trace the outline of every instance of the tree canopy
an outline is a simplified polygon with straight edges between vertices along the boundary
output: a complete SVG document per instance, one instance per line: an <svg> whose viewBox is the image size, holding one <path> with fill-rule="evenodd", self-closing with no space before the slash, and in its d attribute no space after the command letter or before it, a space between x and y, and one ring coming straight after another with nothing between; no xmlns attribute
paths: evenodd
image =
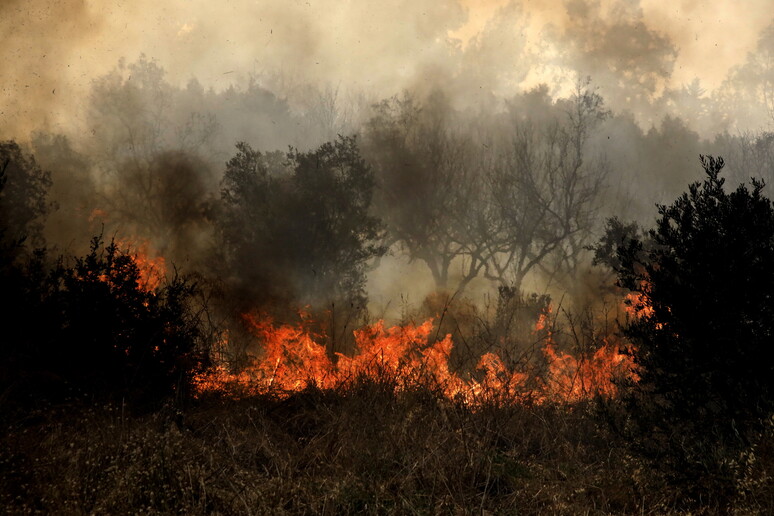
<svg viewBox="0 0 774 516"><path fill-rule="evenodd" d="M361 157L354 137L340 137L310 152L260 153L244 142L237 145L237 154L228 162L222 183L221 203L215 216L224 260L239 276L236 280L250 290L254 300L261 295L260 289L274 290L263 294L274 294L284 288L308 303L317 304L335 299L360 300L364 295L365 268L369 259L383 253L377 242L380 232L380 221L369 213L374 182L371 169Z"/></svg>

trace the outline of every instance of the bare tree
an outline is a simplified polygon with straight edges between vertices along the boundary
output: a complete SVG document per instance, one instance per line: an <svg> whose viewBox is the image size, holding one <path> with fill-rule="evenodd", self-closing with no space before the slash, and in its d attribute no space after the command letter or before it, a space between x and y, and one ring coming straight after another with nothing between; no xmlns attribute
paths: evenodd
<svg viewBox="0 0 774 516"><path fill-rule="evenodd" d="M431 94L421 107L409 96L384 101L375 107L376 114L368 124L368 154L374 163L380 189L378 207L389 232L388 245L399 245L411 259L423 262L431 273L437 288L465 288L474 278L482 276L499 284L519 290L527 274L538 268L551 275L575 270L580 262L594 219L597 198L601 190L606 168L605 160L588 160L587 141L596 124L608 116L601 97L589 88L589 80L578 82L573 97L550 108L554 115L541 118L535 123L524 119L522 112L512 113L514 121L509 127L477 134L474 127L459 123L461 116L452 109L441 93Z"/></svg>
<svg viewBox="0 0 774 516"><path fill-rule="evenodd" d="M164 70L153 61L141 56L139 60L127 65L121 62L115 70L95 81L92 90L89 122L93 128L92 152L96 157L101 181L100 188L108 222L117 224L124 233L145 235L152 238L159 251L179 260L191 258L195 236L204 222L203 206L207 193L215 189L216 183L209 154L217 126L214 115L193 111L194 106L185 100L183 93L164 80Z"/></svg>
<svg viewBox="0 0 774 516"><path fill-rule="evenodd" d="M495 282L519 289L528 274L539 267L551 275L576 269L595 219L596 202L602 188L606 166L604 160L594 162L586 158L586 142L595 123L607 116L601 97L587 88L588 83L579 83L563 120L555 119L543 127L537 127L529 121L515 121L510 148L496 160L487 175L491 214L487 219L493 225L486 234L484 275Z"/></svg>
<svg viewBox="0 0 774 516"><path fill-rule="evenodd" d="M452 130L452 112L443 94L436 92L421 107L408 95L383 101L375 106L375 115L367 124L367 154L373 163L377 174L378 194L377 207L388 228L387 246L399 245L412 260L419 260L427 266L438 288L444 289L450 286L452 264L464 258L457 288L462 288L480 273L483 267L482 255L478 250L478 242L484 233L479 231L480 219L474 215L480 198L480 181L476 180L472 143L469 138Z"/></svg>

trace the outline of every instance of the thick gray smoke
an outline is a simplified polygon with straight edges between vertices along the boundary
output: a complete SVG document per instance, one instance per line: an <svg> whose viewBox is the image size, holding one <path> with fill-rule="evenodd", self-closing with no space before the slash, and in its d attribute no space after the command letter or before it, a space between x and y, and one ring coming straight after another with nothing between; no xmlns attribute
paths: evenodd
<svg viewBox="0 0 774 516"><path fill-rule="evenodd" d="M247 300L355 303L354 298L321 300L320 289L347 286L368 295L375 313L393 315L409 305L419 306L428 292L444 290L480 297L494 288L578 293L590 284L587 246L598 238L605 218L614 215L650 224L656 202L668 202L701 176L697 154L724 154L732 180L771 175L774 150L769 130L774 119L774 31L767 1L750 2L746 9L730 9L725 2L561 0L539 2L405 1L388 3L364 2L135 2L123 6L76 0L67 1L5 1L0 8L0 78L0 138L20 141L53 176L49 197L59 206L48 218L43 236L60 250L81 251L94 233L146 240L178 268L219 277L234 296ZM262 216L250 209L251 201L228 197L250 189L232 165L231 184L223 179L238 142L246 142L258 187L273 193ZM320 213L320 231L335 236L347 252L320 243L305 260L308 223L299 213ZM349 228L336 209L365 220L362 209L381 223ZM308 162L332 174L308 192ZM336 138L356 135L352 149ZM283 224L266 222L281 215Z"/></svg>

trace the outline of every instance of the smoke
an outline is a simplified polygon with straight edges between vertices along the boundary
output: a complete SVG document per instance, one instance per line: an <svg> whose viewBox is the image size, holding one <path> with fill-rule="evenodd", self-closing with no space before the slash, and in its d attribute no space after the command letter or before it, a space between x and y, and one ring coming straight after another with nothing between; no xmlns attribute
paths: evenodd
<svg viewBox="0 0 774 516"><path fill-rule="evenodd" d="M250 77L280 74L288 91L301 84L327 85L345 91L362 91L380 99L408 89L447 87L457 103L470 106L473 99L512 94L544 82L550 85L554 94L567 94L577 74L592 76L614 109L644 110L645 105L636 98L652 99L668 87L678 88L697 78L711 91L720 86L730 69L744 60L746 53L754 49L760 32L772 21L768 0L747 1L743 10L722 1L551 0L514 2L465 0L376 2L304 1L275 2L176 0L161 3L149 0L108 4L86 0L13 0L0 6L0 33L5 35L0 49L3 83L0 111L4 120L0 132L6 137L27 138L34 129L83 130L83 113L92 81L111 70L121 56L131 60L143 53L159 62L173 85L183 85L195 77L204 87L222 90L233 84L245 84ZM648 125L661 117L656 113L640 113L639 121Z"/></svg>
<svg viewBox="0 0 774 516"><path fill-rule="evenodd" d="M546 162L557 148L567 156L571 135L590 177L605 177L593 210L599 221L610 214L647 221L655 202L669 202L698 176L697 153L721 153L737 156L736 177L771 159L771 141L752 132L747 139L734 137L741 129L764 130L771 123L766 86L772 82L757 64L772 52L764 37L772 19L767 0L750 1L743 10L722 1L605 0L401 0L396 2L185 0L108 3L86 0L13 0L0 5L0 138L29 143L43 167L52 171L51 197L61 207L49 220L45 236L64 249L91 232L145 234L170 261L196 269L211 260L214 235L211 222L217 211L224 168L240 140L265 153L290 146L308 153L339 135L359 134L364 156L376 173L375 203L383 221L398 213L404 226L419 219L433 232L442 224L457 224L435 248L461 247L434 282L423 265L436 262L437 256L418 258L397 241L378 269L368 274L368 293L382 310L396 310L400 295L410 290L411 303L420 304L426 291L458 284L480 266L467 292L483 292L491 287L492 265L479 265L469 242L459 243L494 218L481 207L486 194L472 187L460 194L460 183L482 187L513 158L515 134L532 134L540 144L528 149ZM395 126L376 139L373 122L380 115L373 105L393 97L412 100L417 108L417 124L396 118ZM579 123L577 98L579 84L602 99L594 124ZM568 289L569 281L545 269L517 280L531 290L548 281ZM402 193L400 210L389 212L384 192ZM465 213L465 217L448 217L449 210ZM470 219L470 227L460 227L460 218ZM591 240L600 225L585 234ZM402 142L393 137L405 128Z"/></svg>
<svg viewBox="0 0 774 516"><path fill-rule="evenodd" d="M41 0L31 2L15 1L2 7L2 34L8 34L0 51L5 85L2 110L6 117L3 132L6 136L27 134L31 128L62 127L79 117L92 80L108 72L122 56L131 59L143 52L158 60L176 86L196 77L206 87L222 89L258 74L281 71L292 82L343 84L387 95L446 61L450 50L446 33L464 22L464 12L455 1L405 1L386 4L325 2L220 2L174 0L162 3L146 0L118 4L72 0L65 2ZM53 102L45 96L59 94Z"/></svg>
<svg viewBox="0 0 774 516"><path fill-rule="evenodd" d="M671 78L672 85L678 86L690 83L695 78L699 78L706 88L714 89L720 86L729 70L744 60L747 54L755 48L762 30L772 23L771 3L766 0L754 0L746 2L743 7L722 1L679 0L671 2L663 2L656 0L642 0L643 14L649 25L667 35L679 52Z"/></svg>
<svg viewBox="0 0 774 516"><path fill-rule="evenodd" d="M0 82L0 137L27 138L32 130L51 128L67 121L60 119L62 106L70 103L69 98L83 95L83 85L88 82L86 70L79 79L74 68L83 69L75 64L84 59L82 51L86 51L95 41L95 36L101 33L102 27L101 18L95 15L85 0L66 0L55 2L44 0L9 0L0 4Z"/></svg>

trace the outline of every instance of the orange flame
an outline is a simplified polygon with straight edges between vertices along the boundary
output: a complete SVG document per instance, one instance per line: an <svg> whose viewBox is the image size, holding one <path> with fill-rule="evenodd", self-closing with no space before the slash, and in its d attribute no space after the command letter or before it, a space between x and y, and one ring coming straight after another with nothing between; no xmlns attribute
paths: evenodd
<svg viewBox="0 0 774 516"><path fill-rule="evenodd" d="M606 397L614 397L618 391L615 380L628 377L636 382L638 378L632 358L619 347L604 339L602 346L595 351L591 357L585 358L579 358L556 350L554 344L549 339L543 349L549 365L549 371L545 378L544 394L554 401L566 401L570 402L579 401L598 395Z"/></svg>
<svg viewBox="0 0 774 516"><path fill-rule="evenodd" d="M116 246L120 251L129 255L138 267L139 273L139 277L137 281L137 289L147 292L152 292L162 284L166 278L166 262L163 256L155 255L150 244L147 240L141 239L134 241L126 239L118 239L114 241Z"/></svg>
<svg viewBox="0 0 774 516"><path fill-rule="evenodd" d="M642 281L640 291L632 291L627 294L624 301L624 310L631 319L651 318L655 313L650 298L650 291L651 285L646 281ZM656 330L661 330L665 329L664 323L656 321L655 326ZM667 311L671 311L668 307Z"/></svg>
<svg viewBox="0 0 774 516"><path fill-rule="evenodd" d="M652 316L654 312L649 297L651 285L647 280L641 280L639 291L630 291L625 297L623 304L624 311L629 317L634 319L645 318Z"/></svg>
<svg viewBox="0 0 774 516"><path fill-rule="evenodd" d="M434 325L432 318L419 325L410 324L386 328L382 320L354 332L356 351L352 357L337 353L333 360L319 341L321 337L312 334L304 321L295 325L275 325L270 318L245 317L253 332L264 344L264 354L240 373L232 373L222 364L195 379L197 393L219 392L234 396L274 393L283 397L312 385L327 389L343 389L363 378L374 380L390 379L398 392L418 387L428 388L448 398L475 405L488 401L533 402L575 402L601 395L607 397L616 395L616 379L628 376L636 380L631 358L618 346L606 341L590 358L580 359L556 349L546 312L536 323L536 332L542 332L544 356L548 362L547 372L538 378L509 366L496 353L487 353L480 358L477 367L480 379L459 375L451 369L449 361L453 346L451 334L434 341L431 337Z"/></svg>
<svg viewBox="0 0 774 516"><path fill-rule="evenodd" d="M630 317L635 318L650 317L654 312L646 293L640 292L631 292L626 295L624 307L625 311Z"/></svg>

